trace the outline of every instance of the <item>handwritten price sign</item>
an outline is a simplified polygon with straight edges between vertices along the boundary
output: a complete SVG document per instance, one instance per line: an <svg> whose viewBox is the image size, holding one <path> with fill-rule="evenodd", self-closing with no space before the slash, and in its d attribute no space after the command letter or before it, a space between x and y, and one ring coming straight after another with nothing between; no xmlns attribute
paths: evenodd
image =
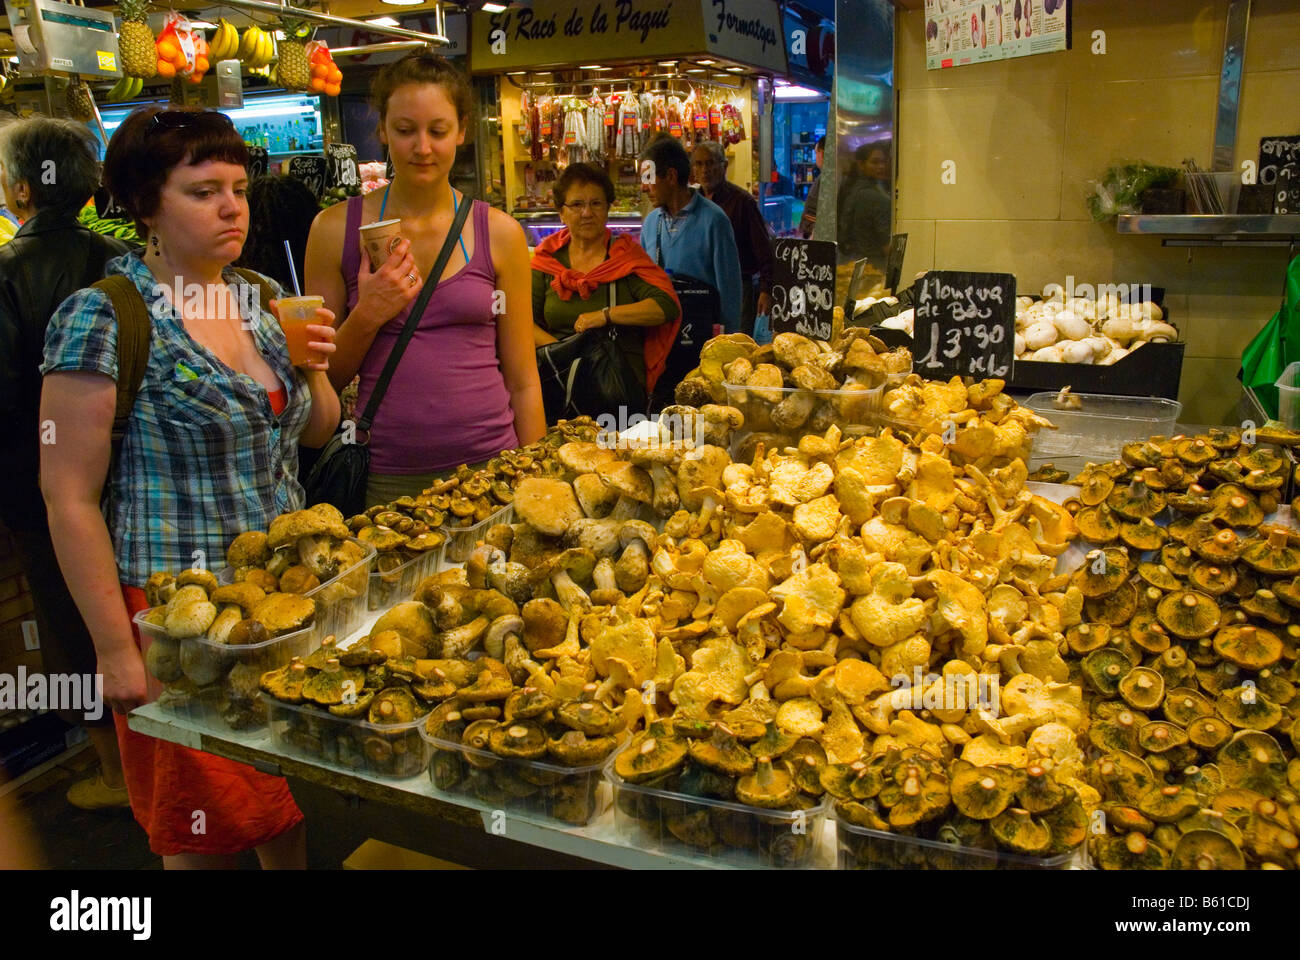
<svg viewBox="0 0 1300 960"><path fill-rule="evenodd" d="M946 379L955 376L971 376L979 379L1007 377L1010 373L1014 357L1015 276L1009 274L932 271L918 282L915 312L915 349L925 351L916 364L916 371L927 378Z"/></svg>
<svg viewBox="0 0 1300 960"><path fill-rule="evenodd" d="M315 197L319 199L326 189L329 172L328 164L324 156L295 156L290 159L287 170L287 174L300 180L309 187Z"/></svg>
<svg viewBox="0 0 1300 960"><path fill-rule="evenodd" d="M771 294L772 302L770 317L773 333L794 332L814 339L829 340L831 336L836 274L836 243L793 238L779 238L773 242L775 262Z"/></svg>

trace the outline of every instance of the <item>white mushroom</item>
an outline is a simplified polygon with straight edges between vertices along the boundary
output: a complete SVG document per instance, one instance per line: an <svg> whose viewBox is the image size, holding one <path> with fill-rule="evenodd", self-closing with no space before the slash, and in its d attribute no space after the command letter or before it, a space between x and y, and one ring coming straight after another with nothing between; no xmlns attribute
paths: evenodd
<svg viewBox="0 0 1300 960"><path fill-rule="evenodd" d="M1088 337L1092 332L1092 328L1086 319L1072 311L1066 310L1056 315L1053 319L1053 323L1061 338L1077 341Z"/></svg>
<svg viewBox="0 0 1300 960"><path fill-rule="evenodd" d="M1035 362L1061 362L1061 355L1060 348L1054 345L1040 348L1031 352L1025 359Z"/></svg>
<svg viewBox="0 0 1300 960"><path fill-rule="evenodd" d="M1021 356L1026 351L1026 345L1024 337L1021 333L1017 332L1014 336L1014 352L1017 357Z"/></svg>
<svg viewBox="0 0 1300 960"><path fill-rule="evenodd" d="M1059 338L1057 329L1052 322L1040 321L1027 329L1024 334L1025 345L1027 350L1036 351L1054 344Z"/></svg>
<svg viewBox="0 0 1300 960"><path fill-rule="evenodd" d="M1066 363L1089 364L1093 362L1094 357L1091 345L1087 341L1071 340L1058 345L1059 351L1062 361Z"/></svg>

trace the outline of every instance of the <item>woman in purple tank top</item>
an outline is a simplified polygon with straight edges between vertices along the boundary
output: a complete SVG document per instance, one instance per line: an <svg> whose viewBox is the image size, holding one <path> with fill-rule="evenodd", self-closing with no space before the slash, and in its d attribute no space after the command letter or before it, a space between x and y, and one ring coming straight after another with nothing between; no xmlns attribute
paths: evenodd
<svg viewBox="0 0 1300 960"><path fill-rule="evenodd" d="M440 473L540 439L546 428L533 346L529 258L523 229L509 215L456 192L448 182L458 146L464 142L474 103L468 79L441 57L415 52L382 69L372 85L372 100L380 115L379 137L388 147L395 174L389 188L326 209L315 219L308 242L304 287L325 297L325 305L342 318L329 376L338 390L359 374L358 415L365 407L462 203L474 205L434 292L384 394L370 434L371 470L367 505L421 492ZM386 263L373 273L359 242L358 227L384 219L401 219L401 239Z"/></svg>

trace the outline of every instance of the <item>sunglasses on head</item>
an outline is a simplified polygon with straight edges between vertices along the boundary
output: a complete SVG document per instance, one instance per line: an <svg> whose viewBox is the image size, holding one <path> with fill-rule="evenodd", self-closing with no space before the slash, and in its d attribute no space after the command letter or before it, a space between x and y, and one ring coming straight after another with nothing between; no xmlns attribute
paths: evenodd
<svg viewBox="0 0 1300 960"><path fill-rule="evenodd" d="M161 130L170 131L207 126L234 129L233 123L229 117L219 112L209 110L197 111L163 110L153 115L150 130L155 131Z"/></svg>

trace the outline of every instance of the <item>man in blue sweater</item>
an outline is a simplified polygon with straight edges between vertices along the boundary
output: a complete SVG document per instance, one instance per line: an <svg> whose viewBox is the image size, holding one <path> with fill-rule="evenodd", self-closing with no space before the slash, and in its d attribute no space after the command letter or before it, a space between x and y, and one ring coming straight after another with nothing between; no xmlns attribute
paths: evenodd
<svg viewBox="0 0 1300 960"><path fill-rule="evenodd" d="M716 287L720 297L721 321L729 334L740 331L743 288L739 254L731 222L723 210L689 185L691 161L680 141L666 133L649 145L642 154L642 161L654 164L652 194L658 205L645 218L641 232L641 243L651 258L669 273L694 277Z"/></svg>

